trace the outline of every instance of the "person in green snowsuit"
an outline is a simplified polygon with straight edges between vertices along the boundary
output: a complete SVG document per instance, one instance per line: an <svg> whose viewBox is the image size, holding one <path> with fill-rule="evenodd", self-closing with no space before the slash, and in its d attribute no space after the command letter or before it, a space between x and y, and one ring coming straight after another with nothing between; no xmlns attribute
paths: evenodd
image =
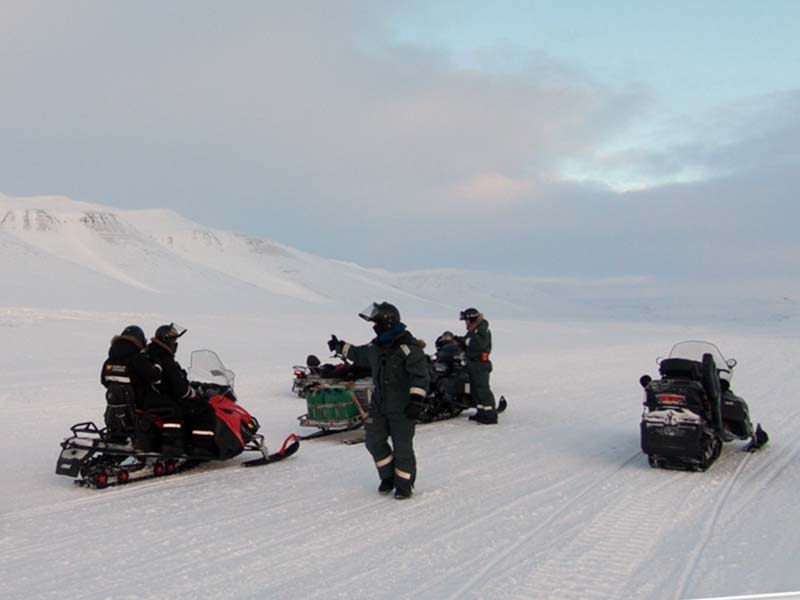
<svg viewBox="0 0 800 600"><path fill-rule="evenodd" d="M329 348L350 360L357 366L369 366L372 371L374 389L365 424L367 449L373 457L380 479L379 493L389 494L394 488L396 499L409 498L412 494L417 471L413 442L416 418L423 409L430 377L427 359L418 341L401 321L398 309L388 302L372 304L358 315L372 323L377 336L367 345L353 346L332 336L328 343ZM390 436L392 444L387 443Z"/></svg>
<svg viewBox="0 0 800 600"><path fill-rule="evenodd" d="M468 308L460 313L460 319L466 322L467 334L461 339L465 350L470 384L470 391L478 412L469 419L481 424L496 424L499 420L494 396L490 387L490 374L492 370L490 355L492 348L492 338L489 323L476 308Z"/></svg>

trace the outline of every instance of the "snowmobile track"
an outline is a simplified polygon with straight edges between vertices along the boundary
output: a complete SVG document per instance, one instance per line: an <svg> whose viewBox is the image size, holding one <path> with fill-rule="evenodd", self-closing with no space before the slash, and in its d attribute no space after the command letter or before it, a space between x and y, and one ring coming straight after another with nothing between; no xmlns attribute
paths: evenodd
<svg viewBox="0 0 800 600"><path fill-rule="evenodd" d="M630 597L629 590L624 590L624 584L658 543L657 533L668 527L672 519L672 499L662 492L675 483L670 479L653 486L644 495L636 497L627 496L620 502L613 501L608 495L590 500L593 506L604 505L571 539L556 538L542 544L530 556L535 565L515 592L515 597L536 598L584 598L588 595L600 598L615 598ZM540 556L546 557L540 562L535 560ZM646 479L643 471L638 476Z"/></svg>
<svg viewBox="0 0 800 600"><path fill-rule="evenodd" d="M687 567L678 579L677 592L675 596L676 600L687 596L689 586L698 568L700 557L707 546L715 531L722 512L726 507L726 502L742 473L753 455L747 452L745 457L740 461L732 475L728 478L721 490L715 496L713 502L714 507L711 516L704 520L702 535L686 561Z"/></svg>
<svg viewBox="0 0 800 600"><path fill-rule="evenodd" d="M527 532L517 541L509 545L501 552L493 556L491 560L482 562L482 566L473 576L468 578L461 586L447 597L452 600L465 597L468 591L475 588L479 584L486 581L487 577L495 571L497 566L518 550L522 545L527 543L531 538L557 520L570 508L590 492L604 483L612 476L640 458L640 452L636 452L609 473L595 479L591 484L587 485L542 522ZM507 510L511 506L507 504L498 510ZM564 480L557 483L563 484Z"/></svg>

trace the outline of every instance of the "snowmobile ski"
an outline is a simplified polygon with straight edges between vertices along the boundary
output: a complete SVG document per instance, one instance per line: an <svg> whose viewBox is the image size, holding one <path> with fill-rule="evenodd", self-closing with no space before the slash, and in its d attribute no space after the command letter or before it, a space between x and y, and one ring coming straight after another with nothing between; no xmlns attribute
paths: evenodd
<svg viewBox="0 0 800 600"><path fill-rule="evenodd" d="M764 431L759 423L756 428L751 441L745 448L746 451L751 452L756 452L765 445L766 445L769 440L768 434Z"/></svg>
<svg viewBox="0 0 800 600"><path fill-rule="evenodd" d="M322 429L306 435L297 436L299 440L309 440L321 438L343 433L353 431L359 429L363 426L363 421L350 426L339 429Z"/></svg>
<svg viewBox="0 0 800 600"><path fill-rule="evenodd" d="M246 461L241 464L245 467L253 467L265 465L280 461L296 453L300 445L300 438L295 434L291 434L286 439L278 452L267 454L259 458Z"/></svg>

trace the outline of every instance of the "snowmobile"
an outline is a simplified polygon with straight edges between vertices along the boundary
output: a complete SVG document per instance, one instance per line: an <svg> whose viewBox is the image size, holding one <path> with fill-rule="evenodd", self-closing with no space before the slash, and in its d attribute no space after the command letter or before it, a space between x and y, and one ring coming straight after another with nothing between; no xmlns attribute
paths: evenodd
<svg viewBox="0 0 800 600"><path fill-rule="evenodd" d="M322 364L316 355L310 354L306 360L306 365L296 365L292 366L294 378L292 385L292 392L304 399L309 391L324 385L335 385L347 382L353 382L353 389L357 390L362 401L366 401L366 389L372 387L371 373L369 368L357 367L340 356L341 363L328 363Z"/></svg>
<svg viewBox="0 0 800 600"><path fill-rule="evenodd" d="M213 410L213 423L186 423L156 412L145 412L133 406L133 394L128 384L120 384L107 392L107 402L117 410L125 404L118 399L126 399L131 426L127 431L98 426L92 421L78 423L71 427L71 435L62 441L60 454L56 467L56 474L72 477L78 485L99 488L128 483L140 479L170 475L212 461L225 461L243 453L256 454L256 458L240 463L248 467L270 464L291 456L300 448L296 435L289 435L278 452L269 453L262 435L258 433L260 426L256 418L238 404L233 387L235 373L225 368L218 356L210 350L192 351L188 379L198 395L197 401L207 401Z"/></svg>
<svg viewBox="0 0 800 600"><path fill-rule="evenodd" d="M297 418L301 427L316 427L319 431L300 437L307 439L358 429L364 422L371 399L373 388L370 368L357 367L340 355L335 356L340 362L322 364L316 355L311 354L307 357L305 366L295 365L293 369L294 375L292 390L299 396L306 399L307 412Z"/></svg>
<svg viewBox="0 0 800 600"><path fill-rule="evenodd" d="M649 466L659 468L706 471L720 455L723 444L737 440L750 440L745 450L756 451L765 445L769 438L759 423L754 429L750 419L748 407L744 400L731 392L730 383L737 361L733 359L726 360L716 345L703 341L685 341L674 345L668 357L658 360L660 379L654 380L648 375L643 375L639 381L645 392L644 409L640 425L642 450L648 457Z"/></svg>
<svg viewBox="0 0 800 600"><path fill-rule="evenodd" d="M342 363L338 365L320 365L316 356L310 355L307 360L307 368L303 372L304 384L297 384L298 367L295 367L295 386L305 385L303 394L307 402L307 413L298 417L300 426L315 427L320 431L302 437L303 440L352 430L360 428L366 418L373 391L372 378L364 375L370 370L358 370L341 356ZM429 359L431 382L425 404L416 421L421 424L458 417L465 409L476 408L471 396L465 353L457 343L440 343L441 337L437 342L437 352ZM506 398L500 397L497 408L498 414L507 408Z"/></svg>
<svg viewBox="0 0 800 600"><path fill-rule="evenodd" d="M417 419L417 423L426 423L453 418L459 416L465 409L476 408L470 393L469 375L467 369L466 355L460 345L454 341L444 340L440 337L436 342L437 351L430 359L430 385L424 408ZM507 401L502 395L497 404L497 412L501 414L507 407Z"/></svg>

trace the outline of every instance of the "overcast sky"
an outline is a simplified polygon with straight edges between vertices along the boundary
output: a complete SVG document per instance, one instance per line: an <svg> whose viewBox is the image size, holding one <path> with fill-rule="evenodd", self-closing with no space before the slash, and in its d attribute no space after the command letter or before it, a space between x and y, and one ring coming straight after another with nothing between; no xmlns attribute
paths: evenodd
<svg viewBox="0 0 800 600"><path fill-rule="evenodd" d="M462 267L539 276L604 278L624 276L753 278L757 276L797 280L800 274L799 191L800 187L800 2L771 0L637 1L477 1L385 2L381 0L207 2L203 0L117 2L0 0L0 192L12 195L59 194L121 208L169 207L203 224L273 239L317 254L395 270L435 267Z"/></svg>

